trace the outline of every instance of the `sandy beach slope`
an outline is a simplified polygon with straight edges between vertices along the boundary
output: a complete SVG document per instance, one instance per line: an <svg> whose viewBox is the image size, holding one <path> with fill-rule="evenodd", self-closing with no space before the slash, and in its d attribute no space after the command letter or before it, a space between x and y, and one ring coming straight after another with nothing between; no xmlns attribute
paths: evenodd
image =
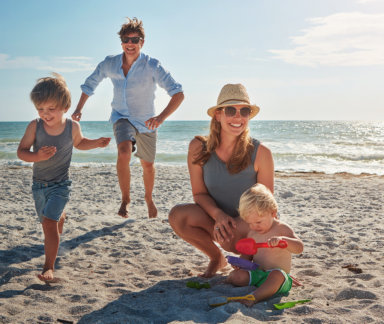
<svg viewBox="0 0 384 324"><path fill-rule="evenodd" d="M132 203L128 220L116 216L120 198L116 174L114 166L70 169L73 182L71 200L67 208L69 218L65 225L55 271L58 282L45 285L35 277L41 270L44 258L42 229L36 218L30 189L32 172L30 167L0 165L0 323L119 323L261 323L270 322L293 323L384 323L384 252L384 177L368 175L353 176L348 174L327 175L323 174L276 174L276 197L280 207L281 218L291 224L305 243L304 254L293 257L293 275L303 283L303 287L294 287L288 296L277 297L249 308L235 302L212 309L208 304L209 297L243 295L251 291L249 287L235 288L220 282L230 271L229 267L208 281L212 288L199 290L185 287L188 280L200 280L197 276L207 265L206 257L176 236L168 224L167 213L174 204L192 201L187 169L181 166L173 167L158 166L154 196L159 210L158 219L148 219L144 200L140 166L132 166ZM311 302L284 310L274 310L273 303L311 298Z"/></svg>

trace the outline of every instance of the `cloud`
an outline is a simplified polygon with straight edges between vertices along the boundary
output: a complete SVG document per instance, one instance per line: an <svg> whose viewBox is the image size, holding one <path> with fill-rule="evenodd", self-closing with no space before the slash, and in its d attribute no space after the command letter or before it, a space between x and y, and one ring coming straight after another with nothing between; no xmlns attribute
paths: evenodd
<svg viewBox="0 0 384 324"><path fill-rule="evenodd" d="M269 50L270 53L274 54L273 58L278 59L290 64L316 67L317 66L365 66L384 65L384 14L368 14L356 12L349 13L341 13L328 16L308 19L311 26L307 29L303 30L303 35L291 37L294 48L290 49L277 49Z"/></svg>
<svg viewBox="0 0 384 324"><path fill-rule="evenodd" d="M45 59L37 56L25 56L11 57L8 55L0 52L0 69L24 69L41 70L45 70L59 72L67 72L88 71L92 71L95 66L91 63L92 59L87 57L53 57Z"/></svg>
<svg viewBox="0 0 384 324"><path fill-rule="evenodd" d="M357 3L363 4L377 2L382 1L380 0L357 0Z"/></svg>

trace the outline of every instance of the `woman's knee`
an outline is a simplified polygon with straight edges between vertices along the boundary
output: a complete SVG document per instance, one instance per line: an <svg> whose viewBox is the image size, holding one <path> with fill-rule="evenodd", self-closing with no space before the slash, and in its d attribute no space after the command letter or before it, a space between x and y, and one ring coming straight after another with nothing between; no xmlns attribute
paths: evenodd
<svg viewBox="0 0 384 324"><path fill-rule="evenodd" d="M171 209L169 213L168 218L170 224L173 225L181 221L185 214L186 204L178 204Z"/></svg>
<svg viewBox="0 0 384 324"><path fill-rule="evenodd" d="M205 218L208 218L204 211L196 204L187 203L185 204L179 204L173 207L169 213L168 219L170 224L173 228L177 227L179 228L187 226L202 226L205 222Z"/></svg>

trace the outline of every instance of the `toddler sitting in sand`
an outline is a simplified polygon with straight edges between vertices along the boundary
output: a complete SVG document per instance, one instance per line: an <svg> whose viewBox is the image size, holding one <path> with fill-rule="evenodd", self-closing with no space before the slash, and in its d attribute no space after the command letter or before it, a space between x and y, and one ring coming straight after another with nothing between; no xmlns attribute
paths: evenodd
<svg viewBox="0 0 384 324"><path fill-rule="evenodd" d="M245 259L250 260L259 265L259 269L250 271L237 268L231 272L226 281L228 283L238 286L245 286L249 285L258 287L252 294L255 296L255 301L240 301L248 306L270 297L277 293L286 293L292 288L292 279L289 274L291 267L291 253L300 254L303 250L303 243L289 226L277 218L277 204L271 192L263 184L256 184L242 194L239 204L239 210L240 216L245 222L249 224L250 230L247 236L254 239L256 243L263 242L268 242L269 246L274 248L269 248L259 249L255 255L242 255L241 257ZM288 243L286 248L278 248L277 246L280 240L284 240Z"/></svg>

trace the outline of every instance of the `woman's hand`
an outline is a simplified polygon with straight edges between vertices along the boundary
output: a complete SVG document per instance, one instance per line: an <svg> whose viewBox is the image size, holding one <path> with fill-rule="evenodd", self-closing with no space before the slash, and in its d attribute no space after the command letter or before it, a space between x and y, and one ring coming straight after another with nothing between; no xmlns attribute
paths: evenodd
<svg viewBox="0 0 384 324"><path fill-rule="evenodd" d="M233 232L236 228L236 223L234 219L223 212L221 212L216 218L216 219L213 232L214 239L221 244L225 241L230 242L234 237L234 232Z"/></svg>

